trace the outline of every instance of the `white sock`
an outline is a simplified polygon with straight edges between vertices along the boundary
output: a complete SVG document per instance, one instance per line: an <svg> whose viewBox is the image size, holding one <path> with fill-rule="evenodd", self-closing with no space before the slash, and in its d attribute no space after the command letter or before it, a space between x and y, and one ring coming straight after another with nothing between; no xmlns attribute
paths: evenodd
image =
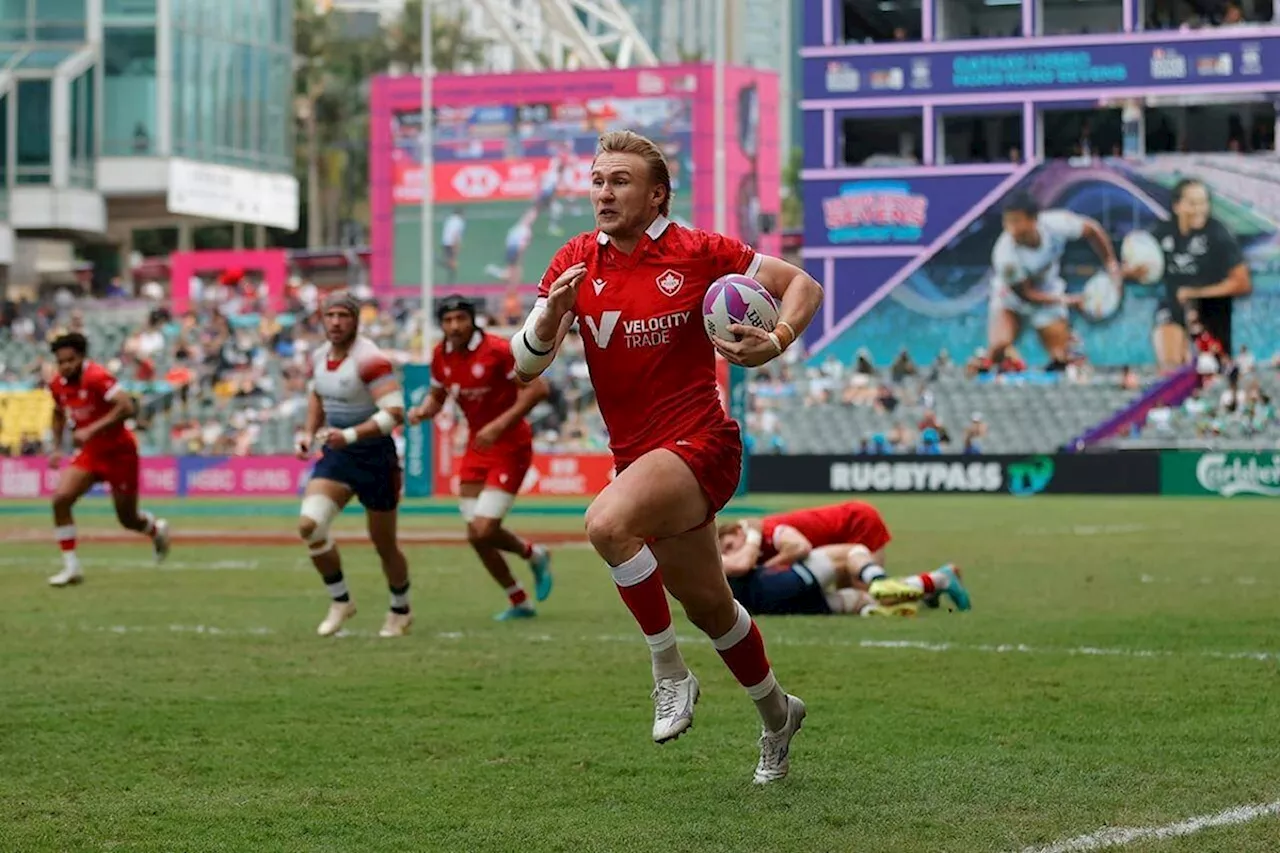
<svg viewBox="0 0 1280 853"><path fill-rule="evenodd" d="M652 670L655 683L661 679L683 680L690 673L678 647L673 625L661 633L654 635L644 635L651 653Z"/></svg>
<svg viewBox="0 0 1280 853"><path fill-rule="evenodd" d="M146 536L154 538L156 531L156 519L154 515L148 511L140 511L139 518L145 523L142 532Z"/></svg>
<svg viewBox="0 0 1280 853"><path fill-rule="evenodd" d="M886 577L886 572L884 568L874 563L869 563L859 570L859 577L862 582L869 585L876 580Z"/></svg>
<svg viewBox="0 0 1280 853"><path fill-rule="evenodd" d="M928 576L932 582L935 591L943 591L949 587L949 578L947 574L940 571L928 572ZM924 575L914 575L903 579L903 582L915 590L922 593L926 592L926 588L923 580Z"/></svg>
<svg viewBox="0 0 1280 853"><path fill-rule="evenodd" d="M65 569L78 571L80 567L77 554L74 548L74 542L77 533L75 524L54 527L55 540L61 546L70 541L73 547L69 550L63 549L62 553Z"/></svg>

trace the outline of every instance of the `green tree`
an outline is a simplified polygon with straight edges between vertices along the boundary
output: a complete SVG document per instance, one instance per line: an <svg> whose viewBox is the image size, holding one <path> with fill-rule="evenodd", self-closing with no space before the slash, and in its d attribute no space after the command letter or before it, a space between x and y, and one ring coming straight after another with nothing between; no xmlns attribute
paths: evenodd
<svg viewBox="0 0 1280 853"><path fill-rule="evenodd" d="M369 142L369 94L372 78L396 68L416 71L421 63L421 0L408 0L400 19L374 39L349 36L343 13L317 13L313 0L295 0L295 116L297 123L296 173L304 190L301 217L308 247L338 244L344 221L368 222ZM483 60L485 44L465 33L461 20L437 14L433 21L433 64L438 71L446 73Z"/></svg>
<svg viewBox="0 0 1280 853"><path fill-rule="evenodd" d="M435 11L432 22L432 64L438 73L450 73L463 70L466 65L479 65L484 59L485 42L467 33L461 13L451 16ZM421 29L423 5L422 0L407 0L402 13L389 33L391 60L404 69L417 72L422 66Z"/></svg>
<svg viewBox="0 0 1280 853"><path fill-rule="evenodd" d="M801 173L803 166L803 151L799 148L793 148L782 172L782 197L781 224L784 229L794 229L803 227L803 203Z"/></svg>

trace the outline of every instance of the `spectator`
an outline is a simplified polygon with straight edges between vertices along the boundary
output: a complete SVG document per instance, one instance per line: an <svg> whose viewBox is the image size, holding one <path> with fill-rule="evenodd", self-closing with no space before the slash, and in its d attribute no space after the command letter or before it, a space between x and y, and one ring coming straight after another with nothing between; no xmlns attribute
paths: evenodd
<svg viewBox="0 0 1280 853"><path fill-rule="evenodd" d="M1234 362L1241 374L1247 376L1253 374L1256 369L1256 359L1253 353L1248 349L1247 345L1242 344L1239 348L1239 352L1234 359Z"/></svg>
<svg viewBox="0 0 1280 853"><path fill-rule="evenodd" d="M916 452L922 455L937 455L941 454L942 439L939 430L931 426L921 430L920 437L920 441Z"/></svg>
<svg viewBox="0 0 1280 853"><path fill-rule="evenodd" d="M892 381L896 384L901 384L908 376L917 376L918 370L907 349L904 347L895 358L890 367L890 374Z"/></svg>
<svg viewBox="0 0 1280 853"><path fill-rule="evenodd" d="M899 403L899 399L890 385L886 384L881 384L875 392L875 398L874 407L876 411L891 415L898 407Z"/></svg>
<svg viewBox="0 0 1280 853"><path fill-rule="evenodd" d="M887 436L887 444L892 448L894 452L905 452L914 445L913 438L911 433L902 421L896 421Z"/></svg>
<svg viewBox="0 0 1280 853"><path fill-rule="evenodd" d="M1132 391L1140 390L1141 384L1138 375L1128 364L1122 368L1120 380L1120 387L1125 390Z"/></svg>
<svg viewBox="0 0 1280 853"><path fill-rule="evenodd" d="M987 426L981 414L976 412L972 416L970 422L966 427L963 438L963 452L967 454L982 454L981 444L987 433Z"/></svg>

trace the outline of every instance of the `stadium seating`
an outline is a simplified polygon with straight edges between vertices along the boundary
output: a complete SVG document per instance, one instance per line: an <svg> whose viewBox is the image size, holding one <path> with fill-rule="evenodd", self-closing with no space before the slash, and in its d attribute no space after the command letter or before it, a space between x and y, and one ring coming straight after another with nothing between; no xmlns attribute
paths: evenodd
<svg viewBox="0 0 1280 853"><path fill-rule="evenodd" d="M951 442L942 448L944 452L960 452L965 428L977 413L987 425L987 434L978 444L986 453L1024 453L1053 451L1131 401L1140 392L1123 390L1116 382L1081 384L1058 382L1051 384L1026 384L979 382L959 376L946 376L929 386L934 398L933 412L950 434ZM926 411L920 401L904 402L891 414L866 406L829 404L777 409L782 443L790 453L851 453L857 451L863 441L877 434L887 435L897 423L918 437L917 425Z"/></svg>

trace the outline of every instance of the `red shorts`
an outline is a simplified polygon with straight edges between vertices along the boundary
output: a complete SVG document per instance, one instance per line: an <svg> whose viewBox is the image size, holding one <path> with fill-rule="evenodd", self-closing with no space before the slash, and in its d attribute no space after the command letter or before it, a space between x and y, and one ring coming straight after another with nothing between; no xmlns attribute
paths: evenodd
<svg viewBox="0 0 1280 853"><path fill-rule="evenodd" d="M481 483L487 488L493 488L512 494L518 494L524 479L532 463L532 444L509 449L493 448L481 452L470 446L459 463L459 482L464 484L471 483Z"/></svg>
<svg viewBox="0 0 1280 853"><path fill-rule="evenodd" d="M104 446L82 448L71 461L71 466L91 474L96 481L107 483L113 495L137 495L139 486L140 472L139 454L136 443L131 440Z"/></svg>
<svg viewBox="0 0 1280 853"><path fill-rule="evenodd" d="M741 479L743 452L741 435L735 421L665 443L660 447L677 455L694 474L709 505L708 515L698 527L711 523L736 493ZM619 473L635 460L615 460L616 469Z"/></svg>

